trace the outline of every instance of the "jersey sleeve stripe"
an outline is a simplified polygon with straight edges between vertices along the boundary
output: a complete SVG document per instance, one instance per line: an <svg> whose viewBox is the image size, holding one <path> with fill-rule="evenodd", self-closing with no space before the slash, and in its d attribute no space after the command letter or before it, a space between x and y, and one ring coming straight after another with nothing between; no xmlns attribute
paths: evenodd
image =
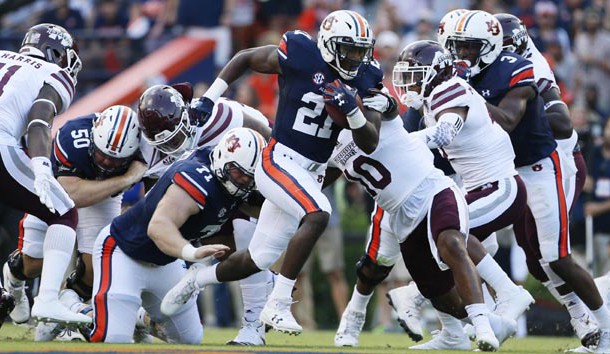
<svg viewBox="0 0 610 354"><path fill-rule="evenodd" d="M449 88L439 93L434 95L431 102L431 110L434 111L439 107L456 98L465 94L466 94L466 89L459 84L455 84Z"/></svg>
<svg viewBox="0 0 610 354"><path fill-rule="evenodd" d="M285 35L281 40L278 46L278 50L286 56L287 56L287 45Z"/></svg>
<svg viewBox="0 0 610 354"><path fill-rule="evenodd" d="M68 167L72 167L71 163L68 159L59 142L59 140L56 140L54 146L54 153L57 160L62 164Z"/></svg>
<svg viewBox="0 0 610 354"><path fill-rule="evenodd" d="M533 64L530 64L526 65L513 71L513 72L511 76L513 77L519 73L528 69L533 69Z"/></svg>
<svg viewBox="0 0 610 354"><path fill-rule="evenodd" d="M529 69L525 70L514 76L512 78L509 84L509 88L515 85L520 82L534 81L534 73L532 68L530 67Z"/></svg>
<svg viewBox="0 0 610 354"><path fill-rule="evenodd" d="M222 103L218 103L218 109L214 120L210 127L214 127L218 122L224 119L220 127L215 130L207 135L206 137L202 137L199 142L197 146L201 146L211 141L226 130L227 126L230 124L232 117L232 110L229 106Z"/></svg>
<svg viewBox="0 0 610 354"><path fill-rule="evenodd" d="M195 182L188 176L182 173L176 173L173 178L173 182L187 192L195 201L202 209L206 203L206 194L204 189Z"/></svg>
<svg viewBox="0 0 610 354"><path fill-rule="evenodd" d="M50 75L52 77L60 83L61 83L64 88L68 92L70 99L72 99L74 94L74 87L71 81L67 80L56 73L54 73Z"/></svg>
<svg viewBox="0 0 610 354"><path fill-rule="evenodd" d="M542 94L546 92L552 88L554 84L552 81L545 78L542 78L537 81L536 85L540 94Z"/></svg>

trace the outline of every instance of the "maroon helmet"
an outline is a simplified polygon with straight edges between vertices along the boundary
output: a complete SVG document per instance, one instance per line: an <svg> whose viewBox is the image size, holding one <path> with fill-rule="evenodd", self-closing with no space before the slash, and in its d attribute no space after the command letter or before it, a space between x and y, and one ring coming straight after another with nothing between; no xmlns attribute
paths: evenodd
<svg viewBox="0 0 610 354"><path fill-rule="evenodd" d="M156 85L149 88L141 95L138 106L138 120L143 133L143 138L154 147L167 154L178 156L191 147L196 130L190 123L187 106L181 94L175 89L167 85Z"/></svg>
<svg viewBox="0 0 610 354"><path fill-rule="evenodd" d="M435 41L427 40L420 40L407 45L401 52L393 71L393 82L396 92L402 97L410 87L415 86L419 87L422 97L427 97L436 86L452 77L453 63L451 54L445 51L441 44Z"/></svg>
<svg viewBox="0 0 610 354"><path fill-rule="evenodd" d="M75 83L78 74L82 67L82 63L78 55L78 46L69 32L60 26L48 23L42 23L34 26L30 28L23 39L19 53L29 56L37 57L50 63L56 64L62 68L68 73Z"/></svg>
<svg viewBox="0 0 610 354"><path fill-rule="evenodd" d="M515 53L523 56L527 48L529 38L526 27L520 19L512 14L502 13L494 15L501 25L503 33L503 50Z"/></svg>

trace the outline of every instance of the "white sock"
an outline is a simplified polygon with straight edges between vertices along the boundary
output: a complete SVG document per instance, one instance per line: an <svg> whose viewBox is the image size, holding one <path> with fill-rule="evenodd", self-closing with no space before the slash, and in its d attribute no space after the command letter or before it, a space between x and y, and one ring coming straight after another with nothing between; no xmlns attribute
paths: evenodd
<svg viewBox="0 0 610 354"><path fill-rule="evenodd" d="M604 302L601 307L596 310L591 310L591 312L595 317L599 325L600 330L605 331L610 331L610 308L609 310L605 303Z"/></svg>
<svg viewBox="0 0 610 354"><path fill-rule="evenodd" d="M362 295L357 289L355 285L352 295L352 296L349 302L349 308L357 312L366 313L367 307L368 304L372 296L372 293L368 295Z"/></svg>
<svg viewBox="0 0 610 354"><path fill-rule="evenodd" d="M270 270L259 272L239 281L242 296L244 315L245 319L249 322L255 321L260 317L260 313L266 302L267 298L267 293L268 279L272 276Z"/></svg>
<svg viewBox="0 0 610 354"><path fill-rule="evenodd" d="M588 313L588 309L584 302L573 292L560 296L558 292L559 297L558 301L567 309L572 319L573 318L580 318Z"/></svg>
<svg viewBox="0 0 610 354"><path fill-rule="evenodd" d="M221 282L217 280L216 271L217 267L219 263L217 263L209 267L205 267L199 270L196 275L196 282L199 287L202 288L207 285L214 284L220 284Z"/></svg>
<svg viewBox="0 0 610 354"><path fill-rule="evenodd" d="M442 325L442 329L454 336L464 337L465 335L462 325L462 322L458 319L446 313L436 310L439 319Z"/></svg>
<svg viewBox="0 0 610 354"><path fill-rule="evenodd" d="M292 299L292 293L296 280L297 279L291 279L287 278L281 274L277 274L276 280L274 288L272 292L269 297L277 299Z"/></svg>
<svg viewBox="0 0 610 354"><path fill-rule="evenodd" d="M466 311L470 320L475 328L475 330L477 337L482 333L486 333L493 332L490 325L488 316L489 314L489 309L485 304L481 303L477 303L465 306Z"/></svg>
<svg viewBox="0 0 610 354"><path fill-rule="evenodd" d="M58 294L71 259L72 253L76 238L75 230L62 224L53 224L48 227L43 246L43 254L44 260L42 270L38 298L46 300L58 300Z"/></svg>
<svg viewBox="0 0 610 354"><path fill-rule="evenodd" d="M519 290L519 289L491 256L488 253L476 266L476 268L483 280L487 283L495 290L497 295L506 295Z"/></svg>

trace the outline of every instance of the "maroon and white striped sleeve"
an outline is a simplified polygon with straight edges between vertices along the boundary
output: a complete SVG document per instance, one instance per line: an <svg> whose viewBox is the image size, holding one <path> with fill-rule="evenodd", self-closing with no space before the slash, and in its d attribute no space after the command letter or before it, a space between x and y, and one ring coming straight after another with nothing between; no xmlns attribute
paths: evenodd
<svg viewBox="0 0 610 354"><path fill-rule="evenodd" d="M467 98L470 96L465 83L453 79L449 84L440 86L434 89L431 95L430 106L430 110L435 114L449 108L458 107L463 107L468 106Z"/></svg>
<svg viewBox="0 0 610 354"><path fill-rule="evenodd" d="M74 97L75 91L75 84L71 77L63 70L59 69L51 72L49 76L45 79L45 83L50 85L57 91L60 96L62 100L62 107L57 107L58 111L57 114L61 113L67 109L70 105Z"/></svg>

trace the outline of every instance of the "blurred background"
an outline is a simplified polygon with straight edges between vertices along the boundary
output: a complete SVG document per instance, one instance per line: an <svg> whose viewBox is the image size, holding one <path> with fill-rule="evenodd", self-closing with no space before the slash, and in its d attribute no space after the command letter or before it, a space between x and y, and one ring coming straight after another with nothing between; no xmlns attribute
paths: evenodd
<svg viewBox="0 0 610 354"><path fill-rule="evenodd" d="M392 67L402 47L415 40L435 39L438 22L445 13L456 8L481 9L491 13L508 12L521 18L529 30L531 38L550 63L560 87L563 99L570 107L572 120L588 163L589 173L586 188L571 218L572 251L584 265L586 215L593 219L595 262L587 265L597 277L610 270L608 246L610 239L610 128L607 123L610 112L610 0L563 0L545 1L521 0L233 0L0 0L0 49L17 51L26 30L33 24L44 22L59 24L71 32L78 41L83 68L79 75L75 102L70 110L59 118L58 124L80 115L102 110L112 104L133 104L144 88L153 84L189 81L196 86L196 95L202 94L226 62L240 49L278 43L283 32L295 29L307 31L315 38L320 21L330 12L339 9L351 9L365 16L371 25L376 37L375 54L386 74L386 85L391 90ZM355 264L364 250L372 202L359 185L341 181L326 191L335 204L331 225L298 282L295 309L299 320L305 328L335 329L355 282ZM503 246L495 257L517 281L524 283L537 298L537 304L528 314L528 326L523 323L519 335L570 333L567 315L539 284L528 278L519 250L514 247L510 230L497 237ZM258 109L274 122L278 84L274 75L249 74L231 87L226 96ZM239 287L228 285L206 290L202 300L202 318L206 326L237 326L240 320ZM369 307L366 329L377 331L400 331L385 300L385 292L392 287L406 284L409 278L403 266L398 266L376 293L378 301ZM17 246L19 213L0 206L0 263ZM142 196L141 187L137 186L125 199L126 207ZM427 312L425 318L430 329L435 326L434 314Z"/></svg>

